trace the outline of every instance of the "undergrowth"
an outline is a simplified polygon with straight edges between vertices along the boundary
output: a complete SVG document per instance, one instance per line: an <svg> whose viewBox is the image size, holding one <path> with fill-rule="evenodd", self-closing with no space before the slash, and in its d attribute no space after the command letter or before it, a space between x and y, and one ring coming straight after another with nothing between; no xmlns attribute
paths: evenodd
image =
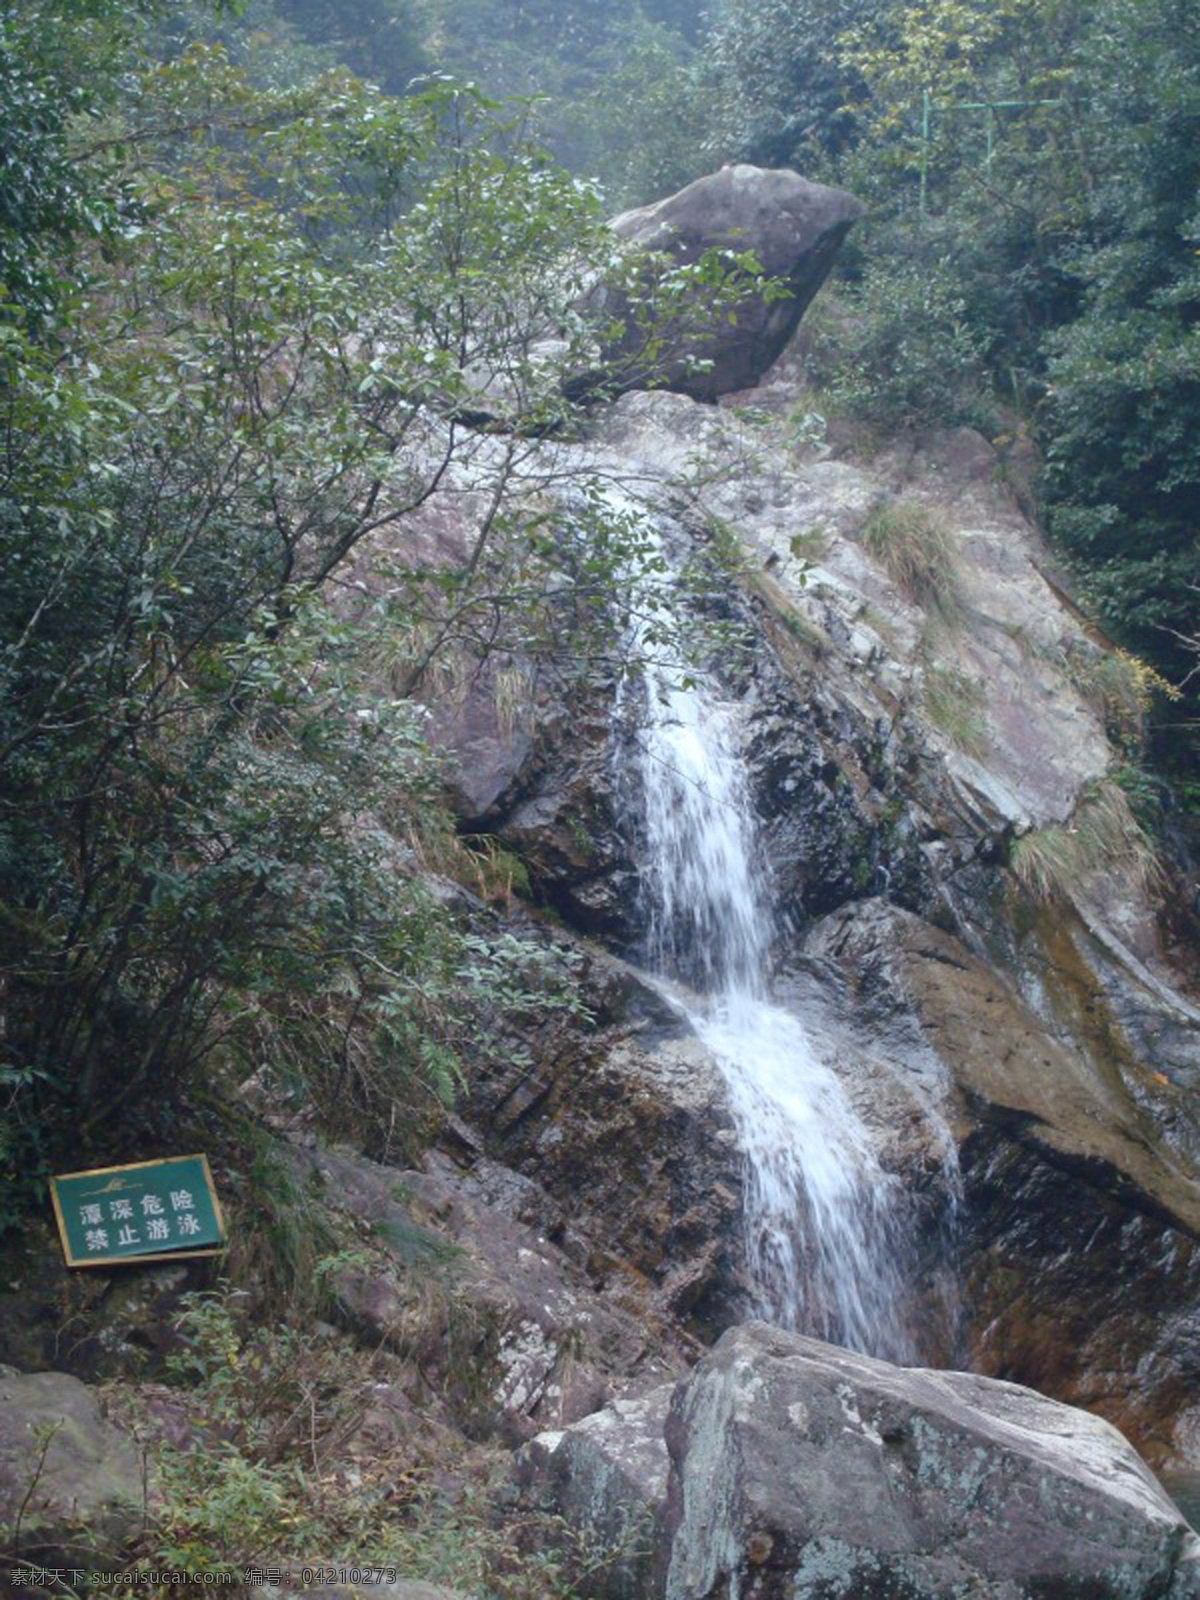
<svg viewBox="0 0 1200 1600"><path fill-rule="evenodd" d="M176 1321L179 1348L169 1361L169 1378L185 1399L186 1437L183 1446L162 1441L148 1448L153 1486L147 1527L138 1546L126 1554L124 1570L141 1574L137 1582L97 1591L123 1597L143 1593L152 1573L212 1579L227 1573L240 1585L246 1567L291 1569L325 1566L393 1569L397 1578L442 1583L482 1600L566 1600L586 1578L629 1553L629 1547L595 1550L557 1520L536 1514L501 1514L497 1501L507 1454L421 1429L419 1414L411 1410L412 1425L384 1444L363 1432L376 1392L396 1377L394 1358L362 1350L341 1336L253 1326L240 1311L236 1291L191 1297Z"/></svg>
<svg viewBox="0 0 1200 1600"><path fill-rule="evenodd" d="M1145 742L1148 717L1156 694L1173 701L1180 700L1180 692L1145 661L1119 647L1106 649L1081 641L1070 641L1063 651L1063 668L1069 680L1103 720L1108 737L1128 756L1140 752Z"/></svg>
<svg viewBox="0 0 1200 1600"><path fill-rule="evenodd" d="M528 868L521 857L504 845L502 841L490 835L471 835L461 837L459 841L463 869L459 878L489 903L510 907L514 898L529 899L532 891Z"/></svg>
<svg viewBox="0 0 1200 1600"><path fill-rule="evenodd" d="M334 1256L344 1244L329 1208L283 1154L277 1141L245 1119L239 1119L240 1161L222 1174L224 1192L231 1207L230 1247L223 1268L232 1281L255 1284L255 1300L286 1311L290 1318L301 1318L324 1311L327 1294L320 1263Z"/></svg>

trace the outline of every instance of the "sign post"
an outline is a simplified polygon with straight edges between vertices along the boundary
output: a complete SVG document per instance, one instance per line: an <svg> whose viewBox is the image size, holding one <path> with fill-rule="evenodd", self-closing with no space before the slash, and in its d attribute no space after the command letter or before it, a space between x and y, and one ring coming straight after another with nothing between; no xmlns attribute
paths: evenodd
<svg viewBox="0 0 1200 1600"><path fill-rule="evenodd" d="M51 1195L67 1267L109 1266L123 1262L173 1260L219 1254L227 1240L221 1211L206 1156L193 1155L57 1176L50 1179Z"/></svg>

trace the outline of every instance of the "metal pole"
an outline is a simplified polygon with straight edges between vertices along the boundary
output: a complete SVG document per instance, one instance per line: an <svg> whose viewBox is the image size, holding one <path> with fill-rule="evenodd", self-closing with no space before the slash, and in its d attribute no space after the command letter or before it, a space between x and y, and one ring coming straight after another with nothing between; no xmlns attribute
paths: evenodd
<svg viewBox="0 0 1200 1600"><path fill-rule="evenodd" d="M920 174L920 192L919 207L921 216L925 217L927 210L927 183L930 136L931 108L930 92L927 87L922 94L922 150Z"/></svg>

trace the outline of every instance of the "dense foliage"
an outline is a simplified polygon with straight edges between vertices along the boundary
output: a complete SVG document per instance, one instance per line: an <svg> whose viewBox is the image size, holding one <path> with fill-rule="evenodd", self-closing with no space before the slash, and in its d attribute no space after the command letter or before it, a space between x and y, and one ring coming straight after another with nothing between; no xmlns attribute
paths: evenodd
<svg viewBox="0 0 1200 1600"><path fill-rule="evenodd" d="M1045 496L1050 530L1078 573L1084 598L1109 628L1178 683L1190 668L1185 642L1195 617L1200 459L1196 444L1200 410L1200 58L1186 8L1171 3L1052 7L1030 0L986 9L947 0L939 6L895 10L844 36L847 60L862 86L862 138L847 166L870 183L886 176L896 188L877 195L884 242L921 260L933 283L954 282L963 302L962 324L987 354L1000 393L1028 414L1046 454ZM930 138L922 139L912 113L928 91ZM1186 745L1167 739L1162 747L1182 755Z"/></svg>
<svg viewBox="0 0 1200 1600"><path fill-rule="evenodd" d="M423 859L446 865L448 830L414 692L429 673L518 647L529 662L571 637L582 666L604 657L651 551L636 527L575 470L566 506L551 453L530 438L563 423L562 371L596 366L595 334L572 304L596 270L622 271L593 194L543 159L522 128L479 94L440 80L396 98L338 69L284 86L262 85L213 40L152 55L138 10L113 0L50 0L6 23L5 196L2 249L0 499L0 947L5 1154L27 1181L50 1159L93 1153L139 1118L157 1139L184 1103L220 1102L252 1072L273 1074L338 1115L389 1128L398 1097L411 1123L426 1097L452 1095L466 1057L490 1050L503 1015L575 1003L569 974L546 946L460 927L424 888ZM451 488L458 545L434 553L427 542L446 523L421 514ZM352 580L351 557L369 541L377 587ZM486 389L497 424L483 432L463 421ZM708 281L741 292L718 262Z"/></svg>

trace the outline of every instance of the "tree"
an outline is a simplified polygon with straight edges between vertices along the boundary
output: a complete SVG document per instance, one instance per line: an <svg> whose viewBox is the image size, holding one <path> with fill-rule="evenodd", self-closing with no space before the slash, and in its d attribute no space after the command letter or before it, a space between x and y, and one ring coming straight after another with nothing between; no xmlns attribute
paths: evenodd
<svg viewBox="0 0 1200 1600"><path fill-rule="evenodd" d="M105 163L82 168L72 157L67 134L71 123L96 117L113 96L122 55L148 6L140 0L37 0L0 18L0 315L44 323L55 315L58 297L70 280L63 267L80 239L96 240L120 229L126 195Z"/></svg>
<svg viewBox="0 0 1200 1600"><path fill-rule="evenodd" d="M260 91L214 47L195 46L173 61L126 63L127 93L102 122L47 124L48 146L81 193L112 182L129 196L129 222L60 260L53 336L26 320L0 325L0 561L0 959L8 1153L31 1176L57 1140L102 1141L129 1115L170 1117L221 1068L236 1081L257 1066L303 1068L335 1106L453 1086L463 1048L483 1049L487 1009L570 996L537 946L483 945L430 901L412 857L424 832L442 829L433 766L409 692L447 651L552 650L568 630L600 649L654 551L568 460L574 509L554 506L555 461L533 436L565 420L561 365L594 362L597 338L573 302L616 251L591 195L529 147L521 128L480 96L445 83L397 100L341 72L295 89ZM445 490L468 537L458 562L405 548L406 529ZM338 597L354 551L387 540L394 556L387 593L350 608ZM373 667L382 638L408 664L400 693L381 698ZM503 425L483 432L461 420L482 396ZM537 343L552 330L556 357Z"/></svg>
<svg viewBox="0 0 1200 1600"><path fill-rule="evenodd" d="M1170 0L1146 8L1115 0L1099 9L1086 49L1078 48L1072 66L1087 97L1089 133L1085 220L1073 262L1082 286L1081 314L1049 343L1049 393L1043 415L1050 527L1080 571L1088 597L1113 631L1175 681L1187 677L1192 664L1188 645L1200 559L1196 509L1200 499L1200 74L1185 8ZM1171 715L1196 723L1193 707ZM1190 745L1174 741L1182 758Z"/></svg>
<svg viewBox="0 0 1200 1600"><path fill-rule="evenodd" d="M855 82L838 47L843 34L881 9L871 0L747 0L743 4L729 0L718 11L704 47L705 64L716 80L719 109L708 147L710 154L723 160L743 159L769 166L792 166L812 177L827 169L827 162L855 138L854 118L849 109Z"/></svg>

